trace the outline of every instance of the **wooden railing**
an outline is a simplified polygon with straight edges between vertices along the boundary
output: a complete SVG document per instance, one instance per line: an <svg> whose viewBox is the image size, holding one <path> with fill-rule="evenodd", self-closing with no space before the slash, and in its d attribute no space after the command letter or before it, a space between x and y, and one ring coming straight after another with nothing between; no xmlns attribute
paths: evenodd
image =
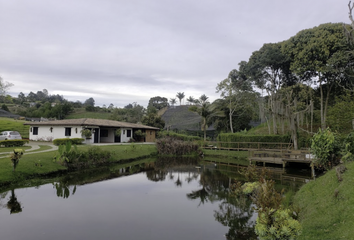
<svg viewBox="0 0 354 240"><path fill-rule="evenodd" d="M211 149L218 150L216 149L225 150L238 150L236 151L243 150L247 150L245 151L252 150L257 150L278 149L283 150L288 149L292 149L294 144L290 143L269 142L226 142L214 141L205 142L205 143L203 147L205 149Z"/></svg>

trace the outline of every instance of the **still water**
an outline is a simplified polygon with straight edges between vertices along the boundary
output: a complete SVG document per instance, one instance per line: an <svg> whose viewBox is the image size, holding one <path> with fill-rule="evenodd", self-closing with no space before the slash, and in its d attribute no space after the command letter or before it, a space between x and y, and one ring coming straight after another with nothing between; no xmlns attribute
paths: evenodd
<svg viewBox="0 0 354 240"><path fill-rule="evenodd" d="M180 165L155 162L141 163L137 165L109 167L85 173L68 175L51 183L35 187L12 189L0 194L0 237L7 240L76 239L94 240L99 239L121 239L125 240L150 239L167 239L171 240L190 239L216 240L221 239L256 239L253 228L255 223L256 214L251 203L246 199L240 200L231 196L229 187L233 179L212 164L199 165L194 161Z"/></svg>

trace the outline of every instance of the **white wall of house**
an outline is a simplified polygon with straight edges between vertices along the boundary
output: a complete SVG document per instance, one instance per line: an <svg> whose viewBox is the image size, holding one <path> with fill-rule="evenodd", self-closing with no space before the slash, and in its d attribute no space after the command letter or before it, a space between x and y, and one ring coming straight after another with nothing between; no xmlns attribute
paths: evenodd
<svg viewBox="0 0 354 240"><path fill-rule="evenodd" d="M129 142L130 139L133 138L133 129L131 128L121 128L121 142ZM131 136L128 136L129 130L131 134L129 135Z"/></svg>
<svg viewBox="0 0 354 240"><path fill-rule="evenodd" d="M83 128L79 126L30 126L29 139L35 141L51 141L58 138L82 138L81 131ZM70 136L65 136L66 130L66 128L71 129L70 134ZM35 134L35 128L39 129L38 130L37 134Z"/></svg>

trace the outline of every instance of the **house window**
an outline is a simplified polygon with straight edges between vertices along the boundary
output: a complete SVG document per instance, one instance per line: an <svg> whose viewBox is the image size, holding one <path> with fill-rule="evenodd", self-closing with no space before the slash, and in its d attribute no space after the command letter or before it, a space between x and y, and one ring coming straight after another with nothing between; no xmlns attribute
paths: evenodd
<svg viewBox="0 0 354 240"><path fill-rule="evenodd" d="M152 135L152 131L150 131L150 135Z"/></svg>
<svg viewBox="0 0 354 240"><path fill-rule="evenodd" d="M33 135L38 135L38 127L33 127Z"/></svg>
<svg viewBox="0 0 354 240"><path fill-rule="evenodd" d="M125 135L125 130L123 130L123 135Z"/></svg>
<svg viewBox="0 0 354 240"><path fill-rule="evenodd" d="M127 137L131 137L131 130L127 130Z"/></svg>
<svg viewBox="0 0 354 240"><path fill-rule="evenodd" d="M71 128L65 128L65 136L71 136Z"/></svg>
<svg viewBox="0 0 354 240"><path fill-rule="evenodd" d="M108 130L106 129L101 129L100 133L100 137L108 137Z"/></svg>

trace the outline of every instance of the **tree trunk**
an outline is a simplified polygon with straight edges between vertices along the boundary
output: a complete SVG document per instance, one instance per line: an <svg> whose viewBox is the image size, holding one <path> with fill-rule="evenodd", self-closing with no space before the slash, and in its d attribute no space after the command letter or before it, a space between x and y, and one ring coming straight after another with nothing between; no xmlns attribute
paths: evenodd
<svg viewBox="0 0 354 240"><path fill-rule="evenodd" d="M234 133L233 130L232 118L233 112L231 108L231 99L230 97L229 110L229 115L230 127L231 133Z"/></svg>
<svg viewBox="0 0 354 240"><path fill-rule="evenodd" d="M322 85L322 81L320 78L320 97L321 95L320 103L320 107L321 123L321 128L323 131L326 127L325 124L324 113L323 98L323 90Z"/></svg>

